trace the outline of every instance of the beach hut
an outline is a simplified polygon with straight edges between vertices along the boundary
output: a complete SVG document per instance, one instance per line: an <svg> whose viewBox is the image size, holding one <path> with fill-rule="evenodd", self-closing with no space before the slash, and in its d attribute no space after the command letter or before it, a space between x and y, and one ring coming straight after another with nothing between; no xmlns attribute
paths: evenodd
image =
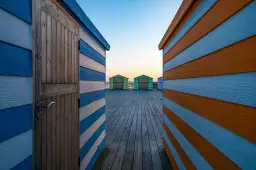
<svg viewBox="0 0 256 170"><path fill-rule="evenodd" d="M256 69L255 65L256 61L256 48L255 44L256 40L256 1L242 1L238 0L226 1L205 0L201 1L193 0L184 0L159 45L159 49L163 50L163 75L164 79L163 92L163 125L164 129L163 136L163 144L172 164L173 169L256 169L256 154L256 137L255 133L256 129L256 120L255 116L256 112L256 85Z"/></svg>
<svg viewBox="0 0 256 170"><path fill-rule="evenodd" d="M15 169L80 169L91 169L103 148L106 140L104 127L105 117L105 101L104 97L105 75L105 64L106 50L110 49L109 45L75 0L24 0L20 1L10 0L0 2L0 117L0 170Z"/></svg>
<svg viewBox="0 0 256 170"><path fill-rule="evenodd" d="M139 76L135 78L134 79L134 90L152 90L153 88L153 78L149 77L145 75L140 75L142 76Z"/></svg>
<svg viewBox="0 0 256 170"><path fill-rule="evenodd" d="M110 78L109 79L110 89L116 90L127 89L128 89L128 78L125 77L121 75L117 75L115 76L114 76Z"/></svg>
<svg viewBox="0 0 256 170"><path fill-rule="evenodd" d="M157 89L157 82L153 82L153 89Z"/></svg>
<svg viewBox="0 0 256 170"><path fill-rule="evenodd" d="M157 80L157 88L158 90L162 90L163 88L163 77L159 77Z"/></svg>

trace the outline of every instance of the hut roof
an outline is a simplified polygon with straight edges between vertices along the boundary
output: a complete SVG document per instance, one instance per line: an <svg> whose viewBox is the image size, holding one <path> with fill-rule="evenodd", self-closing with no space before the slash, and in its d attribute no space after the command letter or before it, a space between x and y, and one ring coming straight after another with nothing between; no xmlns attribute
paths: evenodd
<svg viewBox="0 0 256 170"><path fill-rule="evenodd" d="M143 74L144 75L141 75L137 77L133 78L135 79L143 77L146 77L150 79L154 79L151 77L147 76Z"/></svg>
<svg viewBox="0 0 256 170"><path fill-rule="evenodd" d="M163 49L164 46L167 42L169 38L174 32L177 27L181 21L192 5L195 0L184 0L182 3L175 16L168 28L166 32L160 42L158 46L158 47L160 50Z"/></svg>

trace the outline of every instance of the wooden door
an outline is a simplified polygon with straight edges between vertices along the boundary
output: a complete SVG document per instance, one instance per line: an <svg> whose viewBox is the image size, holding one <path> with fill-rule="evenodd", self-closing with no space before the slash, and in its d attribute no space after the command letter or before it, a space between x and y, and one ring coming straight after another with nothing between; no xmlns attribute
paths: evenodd
<svg viewBox="0 0 256 170"><path fill-rule="evenodd" d="M73 21L71 17L66 14L57 3L49 0L35 0L33 9L34 33L34 39L35 71L35 120L35 146L34 150L35 160L35 169L50 170L75 170L79 168L79 109L78 104L79 90L79 80L78 39L79 26ZM47 106L50 102L54 102L51 106Z"/></svg>
<svg viewBox="0 0 256 170"><path fill-rule="evenodd" d="M149 81L148 83L148 78L140 78L139 81L139 89L148 89L148 85Z"/></svg>

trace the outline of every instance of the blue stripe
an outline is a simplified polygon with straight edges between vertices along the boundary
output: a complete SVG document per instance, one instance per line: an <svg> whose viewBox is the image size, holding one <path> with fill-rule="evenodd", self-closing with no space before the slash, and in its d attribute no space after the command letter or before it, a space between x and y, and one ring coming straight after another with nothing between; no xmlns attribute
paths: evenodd
<svg viewBox="0 0 256 170"><path fill-rule="evenodd" d="M2 41L0 41L0 75L4 75L21 76L32 76L32 51L28 50L12 45L5 43Z"/></svg>
<svg viewBox="0 0 256 170"><path fill-rule="evenodd" d="M32 22L32 1L30 0L1 0L0 3L0 7L4 9L10 13L12 13L14 15L31 24Z"/></svg>
<svg viewBox="0 0 256 170"><path fill-rule="evenodd" d="M8 170L14 167L23 161L23 160L32 155L33 142L33 130L29 130L25 132L7 140L0 143L0 169L3 170Z"/></svg>
<svg viewBox="0 0 256 170"><path fill-rule="evenodd" d="M81 161L89 151L95 142L101 134L105 128L105 123L103 123L91 137L82 147L80 150L80 155Z"/></svg>
<svg viewBox="0 0 256 170"><path fill-rule="evenodd" d="M30 156L24 160L23 161L13 168L10 170L32 170L33 169L32 166L32 156Z"/></svg>
<svg viewBox="0 0 256 170"><path fill-rule="evenodd" d="M256 107L256 72L250 72L248 73L234 74L218 76L204 77L184 79L174 80L169 80L164 82L164 88L181 92L202 96L206 97L235 103L249 106Z"/></svg>
<svg viewBox="0 0 256 170"><path fill-rule="evenodd" d="M181 146L182 148L186 153L186 154L193 163L197 169L207 170L211 170L213 169L201 155L193 146L193 145L189 143L189 142L177 128L172 123L166 116L164 113L163 117L163 121L165 122L169 129L175 137Z"/></svg>
<svg viewBox="0 0 256 170"><path fill-rule="evenodd" d="M27 23L2 9L1 7L0 9L0 40L12 44L22 47L26 49L32 50L32 25Z"/></svg>
<svg viewBox="0 0 256 170"><path fill-rule="evenodd" d="M0 110L0 142L1 142L8 139L13 137L30 129L32 129L32 121L33 123L32 116L32 105L30 104L31 105L26 105L18 107L11 108L2 110Z"/></svg>
<svg viewBox="0 0 256 170"><path fill-rule="evenodd" d="M104 57L91 47L85 42L82 40L80 40L80 52L86 56L105 66L105 57Z"/></svg>
<svg viewBox="0 0 256 170"><path fill-rule="evenodd" d="M225 22L212 31L195 43L193 44L164 65L164 72L178 66L206 55L225 47L256 34L256 16L255 18L256 10L256 1L253 1L246 7L233 16Z"/></svg>
<svg viewBox="0 0 256 170"><path fill-rule="evenodd" d="M215 4L216 0L203 0L194 12L189 18L186 22L174 37L172 40L163 51L164 56L185 34L200 18Z"/></svg>
<svg viewBox="0 0 256 170"><path fill-rule="evenodd" d="M105 113L105 106L102 107L93 113L89 116L84 119L80 122L80 134L81 134L86 130L97 120Z"/></svg>
<svg viewBox="0 0 256 170"><path fill-rule="evenodd" d="M168 147L172 153L173 157L174 157L175 161L177 164L180 170L184 170L186 169L182 161L181 160L181 159L178 154L175 148L169 139L165 131L163 131L163 137L165 140L168 146Z"/></svg>
<svg viewBox="0 0 256 170"><path fill-rule="evenodd" d="M89 29L89 31L93 33L93 34L104 46L108 51L110 49L110 45L108 43L97 29L84 12L78 3L74 0L58 0L59 2L63 1L67 6L78 18L83 24L85 26Z"/></svg>
<svg viewBox="0 0 256 170"><path fill-rule="evenodd" d="M196 131L203 137L211 143L219 150L222 152L242 169L256 169L256 163L255 165L256 155L256 145L245 139L226 129L192 112L165 98L164 99L163 104L168 107L174 114L182 119L186 123Z"/></svg>
<svg viewBox="0 0 256 170"><path fill-rule="evenodd" d="M94 165L96 162L105 145L106 141L106 137L104 137L104 138L100 145L99 146L99 147L96 152L93 156L90 162L86 168L86 170L90 170L93 169Z"/></svg>
<svg viewBox="0 0 256 170"><path fill-rule="evenodd" d="M101 91L97 91L86 93L84 93L80 94L80 108L93 102L97 100L99 100L105 97L105 91L103 90L99 90Z"/></svg>
<svg viewBox="0 0 256 170"><path fill-rule="evenodd" d="M105 73L99 72L83 67L80 66L80 80L98 81L106 82L105 81Z"/></svg>
<svg viewBox="0 0 256 170"><path fill-rule="evenodd" d="M32 78L24 77L0 76L0 110L9 108L19 106L30 104L32 103L32 93L33 89L32 84Z"/></svg>

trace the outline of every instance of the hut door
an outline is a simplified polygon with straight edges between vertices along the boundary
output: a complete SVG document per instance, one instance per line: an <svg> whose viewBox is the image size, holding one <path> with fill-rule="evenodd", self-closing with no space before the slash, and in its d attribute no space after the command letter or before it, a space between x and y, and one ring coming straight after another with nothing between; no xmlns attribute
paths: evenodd
<svg viewBox="0 0 256 170"><path fill-rule="evenodd" d="M139 81L139 89L148 89L148 78L140 78Z"/></svg>
<svg viewBox="0 0 256 170"><path fill-rule="evenodd" d="M35 0L34 4L33 19L37 23L33 27L35 31L34 43L36 44L34 48L35 52L35 110L35 146L34 150L35 160L35 169L48 170L75 170L79 168L79 110L78 103L79 85L78 48L78 35L79 27L61 8L57 3L49 0Z"/></svg>

